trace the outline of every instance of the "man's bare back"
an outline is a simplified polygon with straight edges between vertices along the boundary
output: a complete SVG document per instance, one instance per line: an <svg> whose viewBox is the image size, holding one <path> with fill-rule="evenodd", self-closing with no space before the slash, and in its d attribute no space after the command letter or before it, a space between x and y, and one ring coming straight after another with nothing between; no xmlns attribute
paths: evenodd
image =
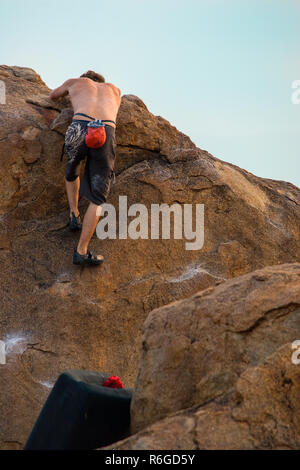
<svg viewBox="0 0 300 470"><path fill-rule="evenodd" d="M116 121L118 111L121 101L121 93L119 88L110 83L98 83L88 78L83 77L81 78L67 80L64 84L51 92L50 99L57 99L68 94L71 101L74 113L84 113L96 119ZM87 118L81 117L79 118L84 120Z"/></svg>

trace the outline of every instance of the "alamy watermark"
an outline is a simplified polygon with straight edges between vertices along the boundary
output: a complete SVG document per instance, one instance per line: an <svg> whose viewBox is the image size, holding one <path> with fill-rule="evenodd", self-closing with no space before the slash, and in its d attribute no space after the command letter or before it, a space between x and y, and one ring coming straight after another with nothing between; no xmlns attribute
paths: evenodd
<svg viewBox="0 0 300 470"><path fill-rule="evenodd" d="M292 344L291 346L294 351L292 354L291 360L293 364L298 365L300 364L300 340L295 340Z"/></svg>
<svg viewBox="0 0 300 470"><path fill-rule="evenodd" d="M292 89L294 90L292 93L291 98L292 104L296 104L294 105L300 104L300 80L294 80L292 83Z"/></svg>
<svg viewBox="0 0 300 470"><path fill-rule="evenodd" d="M100 240L111 239L116 239L118 234L118 239L125 239L129 238L134 240L141 239L151 239L153 240L161 238L167 240L172 239L172 232L174 239L183 239L188 240L185 244L185 250L199 250L203 247L204 241L204 204L182 204L176 203L169 205L165 203L159 204L151 204L150 210L143 204L137 203L127 207L127 196L119 196L119 200L118 221L116 208L111 204L103 204L102 209L101 216L95 232ZM128 217L134 218L129 222ZM173 219L173 230L171 230L172 221Z"/></svg>
<svg viewBox="0 0 300 470"><path fill-rule="evenodd" d="M2 80L0 80L0 104L6 104L6 89L5 82Z"/></svg>
<svg viewBox="0 0 300 470"><path fill-rule="evenodd" d="M2 363L2 365L6 364L6 346L4 341L0 340L0 366Z"/></svg>

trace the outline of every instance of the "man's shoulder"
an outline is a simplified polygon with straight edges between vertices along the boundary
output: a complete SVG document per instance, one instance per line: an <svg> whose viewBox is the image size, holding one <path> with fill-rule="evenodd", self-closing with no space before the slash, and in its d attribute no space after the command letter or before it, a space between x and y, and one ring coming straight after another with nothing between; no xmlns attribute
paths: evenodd
<svg viewBox="0 0 300 470"><path fill-rule="evenodd" d="M65 81L66 84L70 84L70 85L75 82L79 80L78 78L70 78Z"/></svg>
<svg viewBox="0 0 300 470"><path fill-rule="evenodd" d="M113 91L119 95L121 95L121 91L118 87L111 83L105 83L106 85L112 89L113 89Z"/></svg>
<svg viewBox="0 0 300 470"><path fill-rule="evenodd" d="M67 80L66 83L68 83L70 87L71 86L75 84L86 85L90 85L94 83L88 78L84 77L79 77L77 78L72 78Z"/></svg>
<svg viewBox="0 0 300 470"><path fill-rule="evenodd" d="M79 79L77 78L69 78L71 79L67 79L63 84L64 87L68 89L72 87L75 83L77 83Z"/></svg>

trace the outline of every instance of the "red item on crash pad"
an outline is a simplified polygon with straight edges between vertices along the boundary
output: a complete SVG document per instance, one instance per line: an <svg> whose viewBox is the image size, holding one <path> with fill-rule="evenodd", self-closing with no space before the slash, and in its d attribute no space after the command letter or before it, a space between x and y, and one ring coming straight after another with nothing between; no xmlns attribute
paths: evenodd
<svg viewBox="0 0 300 470"><path fill-rule="evenodd" d="M121 380L118 376L110 376L108 379L107 378L103 384L103 386L113 388L124 388L124 386Z"/></svg>

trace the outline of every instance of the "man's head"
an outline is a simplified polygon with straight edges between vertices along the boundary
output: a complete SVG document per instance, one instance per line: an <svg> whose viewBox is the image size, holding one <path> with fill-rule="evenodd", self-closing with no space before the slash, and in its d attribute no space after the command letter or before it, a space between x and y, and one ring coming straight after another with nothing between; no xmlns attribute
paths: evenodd
<svg viewBox="0 0 300 470"><path fill-rule="evenodd" d="M81 79L83 77L88 78L96 82L103 83L105 82L105 78L101 75L93 71L90 70L80 76Z"/></svg>

